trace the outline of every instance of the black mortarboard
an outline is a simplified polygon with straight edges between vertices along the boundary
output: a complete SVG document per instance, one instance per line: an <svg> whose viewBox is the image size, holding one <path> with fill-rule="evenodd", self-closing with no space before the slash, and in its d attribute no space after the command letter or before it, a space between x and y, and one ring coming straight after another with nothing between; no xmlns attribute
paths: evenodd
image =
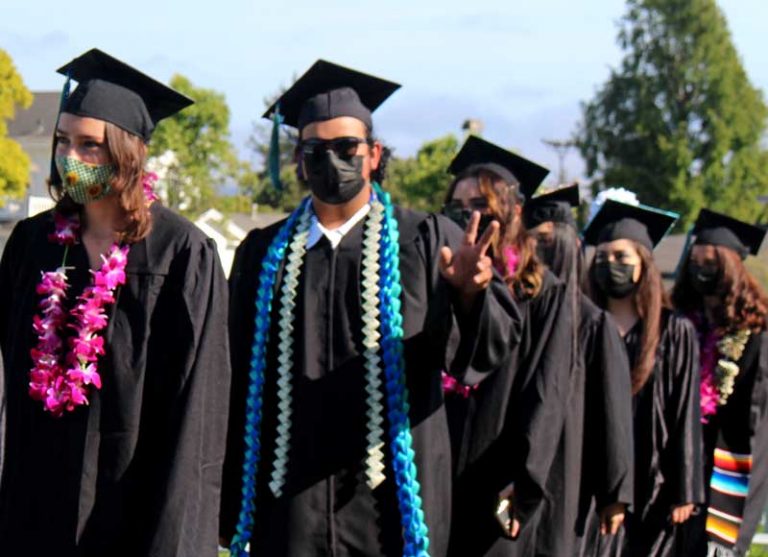
<svg viewBox="0 0 768 557"><path fill-rule="evenodd" d="M711 211L707 209L702 209L699 214L692 233L696 236L695 245L712 245L726 247L736 251L743 260L750 254L757 255L766 234L766 230L722 214Z"/></svg>
<svg viewBox="0 0 768 557"><path fill-rule="evenodd" d="M78 82L77 89L64 100L61 111L79 116L89 117L110 122L148 142L157 123L191 105L194 101L122 62L97 49L92 49L57 70L60 73Z"/></svg>
<svg viewBox="0 0 768 557"><path fill-rule="evenodd" d="M570 186L537 196L526 203L523 209L523 217L525 226L530 229L540 225L545 222L551 222L568 224L575 227L576 225L572 209L578 207L580 199L578 183Z"/></svg>
<svg viewBox="0 0 768 557"><path fill-rule="evenodd" d="M311 123L347 116L361 120L371 131L372 127L371 114L392 94L400 88L399 84L331 63L324 60L317 60L262 116L270 119L278 109L282 119L282 123L300 130Z"/></svg>
<svg viewBox="0 0 768 557"><path fill-rule="evenodd" d="M628 205L608 198L583 232L584 241L588 244L595 245L620 239L634 240L652 251L666 235L680 216L674 213L642 205Z"/></svg>
<svg viewBox="0 0 768 557"><path fill-rule="evenodd" d="M485 169L496 174L505 181L511 184L516 182L520 183L520 191L528 200L548 174L549 170L533 162L492 143L475 136L470 136L466 141L451 163L448 170L455 175L468 171Z"/></svg>

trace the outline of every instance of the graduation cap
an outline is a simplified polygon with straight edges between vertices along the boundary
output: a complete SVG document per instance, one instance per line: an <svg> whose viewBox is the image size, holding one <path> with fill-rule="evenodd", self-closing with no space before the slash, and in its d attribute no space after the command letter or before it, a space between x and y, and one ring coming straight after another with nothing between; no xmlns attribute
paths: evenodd
<svg viewBox="0 0 768 557"><path fill-rule="evenodd" d="M524 225L528 228L534 228L545 222L564 223L576 227L572 209L578 207L580 200L578 183L533 198L524 205L523 212Z"/></svg>
<svg viewBox="0 0 768 557"><path fill-rule="evenodd" d="M666 235L680 216L675 213L642 205L631 205L608 199L586 227L583 233L584 240L587 244L595 245L620 239L634 240L652 251Z"/></svg>
<svg viewBox="0 0 768 557"><path fill-rule="evenodd" d="M528 200L549 173L549 170L504 148L475 136L470 136L464 144L449 166L449 172L456 175L466 171L479 170L487 170L497 175L505 181L511 184L519 181L520 191Z"/></svg>
<svg viewBox="0 0 768 557"><path fill-rule="evenodd" d="M726 247L736 251L743 260L749 255L757 255L766 234L766 230L725 215L711 211L707 209L701 209L692 232L696 236L695 245L712 245Z"/></svg>
<svg viewBox="0 0 768 557"><path fill-rule="evenodd" d="M323 60L318 60L267 110L263 117L272 119L278 112L282 118L282 123L300 130L312 123L347 116L361 120L370 131L373 127L371 114L401 86L399 84L351 69Z"/></svg>
<svg viewBox="0 0 768 557"><path fill-rule="evenodd" d="M148 142L157 123L191 105L194 101L126 64L97 49L91 49L57 70L57 72L77 81L78 85L74 92L64 98L60 112L107 121Z"/></svg>

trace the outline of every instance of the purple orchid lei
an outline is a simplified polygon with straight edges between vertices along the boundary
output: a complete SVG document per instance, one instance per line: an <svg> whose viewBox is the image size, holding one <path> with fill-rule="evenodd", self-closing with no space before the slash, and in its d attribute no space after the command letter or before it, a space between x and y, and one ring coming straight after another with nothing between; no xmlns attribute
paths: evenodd
<svg viewBox="0 0 768 557"><path fill-rule="evenodd" d="M101 256L103 263L98 271L92 271L93 281L78 298L74 308L68 313L64 308L68 287L65 264L69 247L77 243L80 229L79 218L54 213L55 231L49 235L49 241L65 246L64 259L61 266L52 272L44 272L36 291L42 298L39 304L40 314L33 317L33 326L38 342L31 352L33 365L29 373L29 393L32 399L42 402L45 410L58 417L88 403L88 386L101 390L102 383L97 364L98 358L105 353L104 338L98 334L108 325L107 305L115 303L115 290L126 282L125 269L130 246L112 245L106 255ZM144 176L143 185L148 204L157 199L152 187L157 178L152 172ZM62 354L65 345L62 334L68 328L76 332L66 343L68 350Z"/></svg>

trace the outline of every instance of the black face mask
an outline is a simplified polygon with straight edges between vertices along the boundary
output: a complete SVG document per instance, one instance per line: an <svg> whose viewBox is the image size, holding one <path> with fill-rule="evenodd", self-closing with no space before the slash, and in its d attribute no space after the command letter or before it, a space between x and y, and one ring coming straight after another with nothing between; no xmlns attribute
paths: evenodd
<svg viewBox="0 0 768 557"><path fill-rule="evenodd" d="M452 210L448 209L443 211L444 214L464 230L466 230L471 219L472 211L468 209L456 210ZM494 219L493 215L485 214L481 214L478 226L477 238L479 239Z"/></svg>
<svg viewBox="0 0 768 557"><path fill-rule="evenodd" d="M703 267L691 262L688 267L688 276L694 289L702 296L708 296L717 294L720 286L720 268Z"/></svg>
<svg viewBox="0 0 768 557"><path fill-rule="evenodd" d="M366 182L362 176L363 157L358 155L347 159L342 159L333 150L326 150L323 156L312 155L303 157L306 174L305 179L313 195L323 202L336 205L345 203L349 201L361 192Z"/></svg>
<svg viewBox="0 0 768 557"><path fill-rule="evenodd" d="M555 255L555 246L554 242L547 242L537 241L536 250L537 256L540 261L549 267L552 266Z"/></svg>
<svg viewBox="0 0 768 557"><path fill-rule="evenodd" d="M611 298L618 299L623 299L633 293L637 286L633 281L633 277L635 265L622 264L617 262L603 261L595 264L595 279L600 290L606 295Z"/></svg>

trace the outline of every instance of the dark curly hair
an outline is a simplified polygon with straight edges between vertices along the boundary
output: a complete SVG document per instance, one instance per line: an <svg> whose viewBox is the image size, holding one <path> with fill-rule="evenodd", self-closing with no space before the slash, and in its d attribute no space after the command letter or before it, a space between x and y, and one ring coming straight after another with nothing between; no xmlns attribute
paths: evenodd
<svg viewBox="0 0 768 557"><path fill-rule="evenodd" d="M759 283L749 272L738 254L729 248L718 246L714 246L721 271L720 289L722 302L714 310L715 326L725 335L739 330L748 329L754 333L759 333L767 328L768 298ZM700 311L705 307L702 296L696 292L691 283L688 272L690 257L690 252L683 264L672 291L672 299L675 306L679 311L689 314Z"/></svg>

